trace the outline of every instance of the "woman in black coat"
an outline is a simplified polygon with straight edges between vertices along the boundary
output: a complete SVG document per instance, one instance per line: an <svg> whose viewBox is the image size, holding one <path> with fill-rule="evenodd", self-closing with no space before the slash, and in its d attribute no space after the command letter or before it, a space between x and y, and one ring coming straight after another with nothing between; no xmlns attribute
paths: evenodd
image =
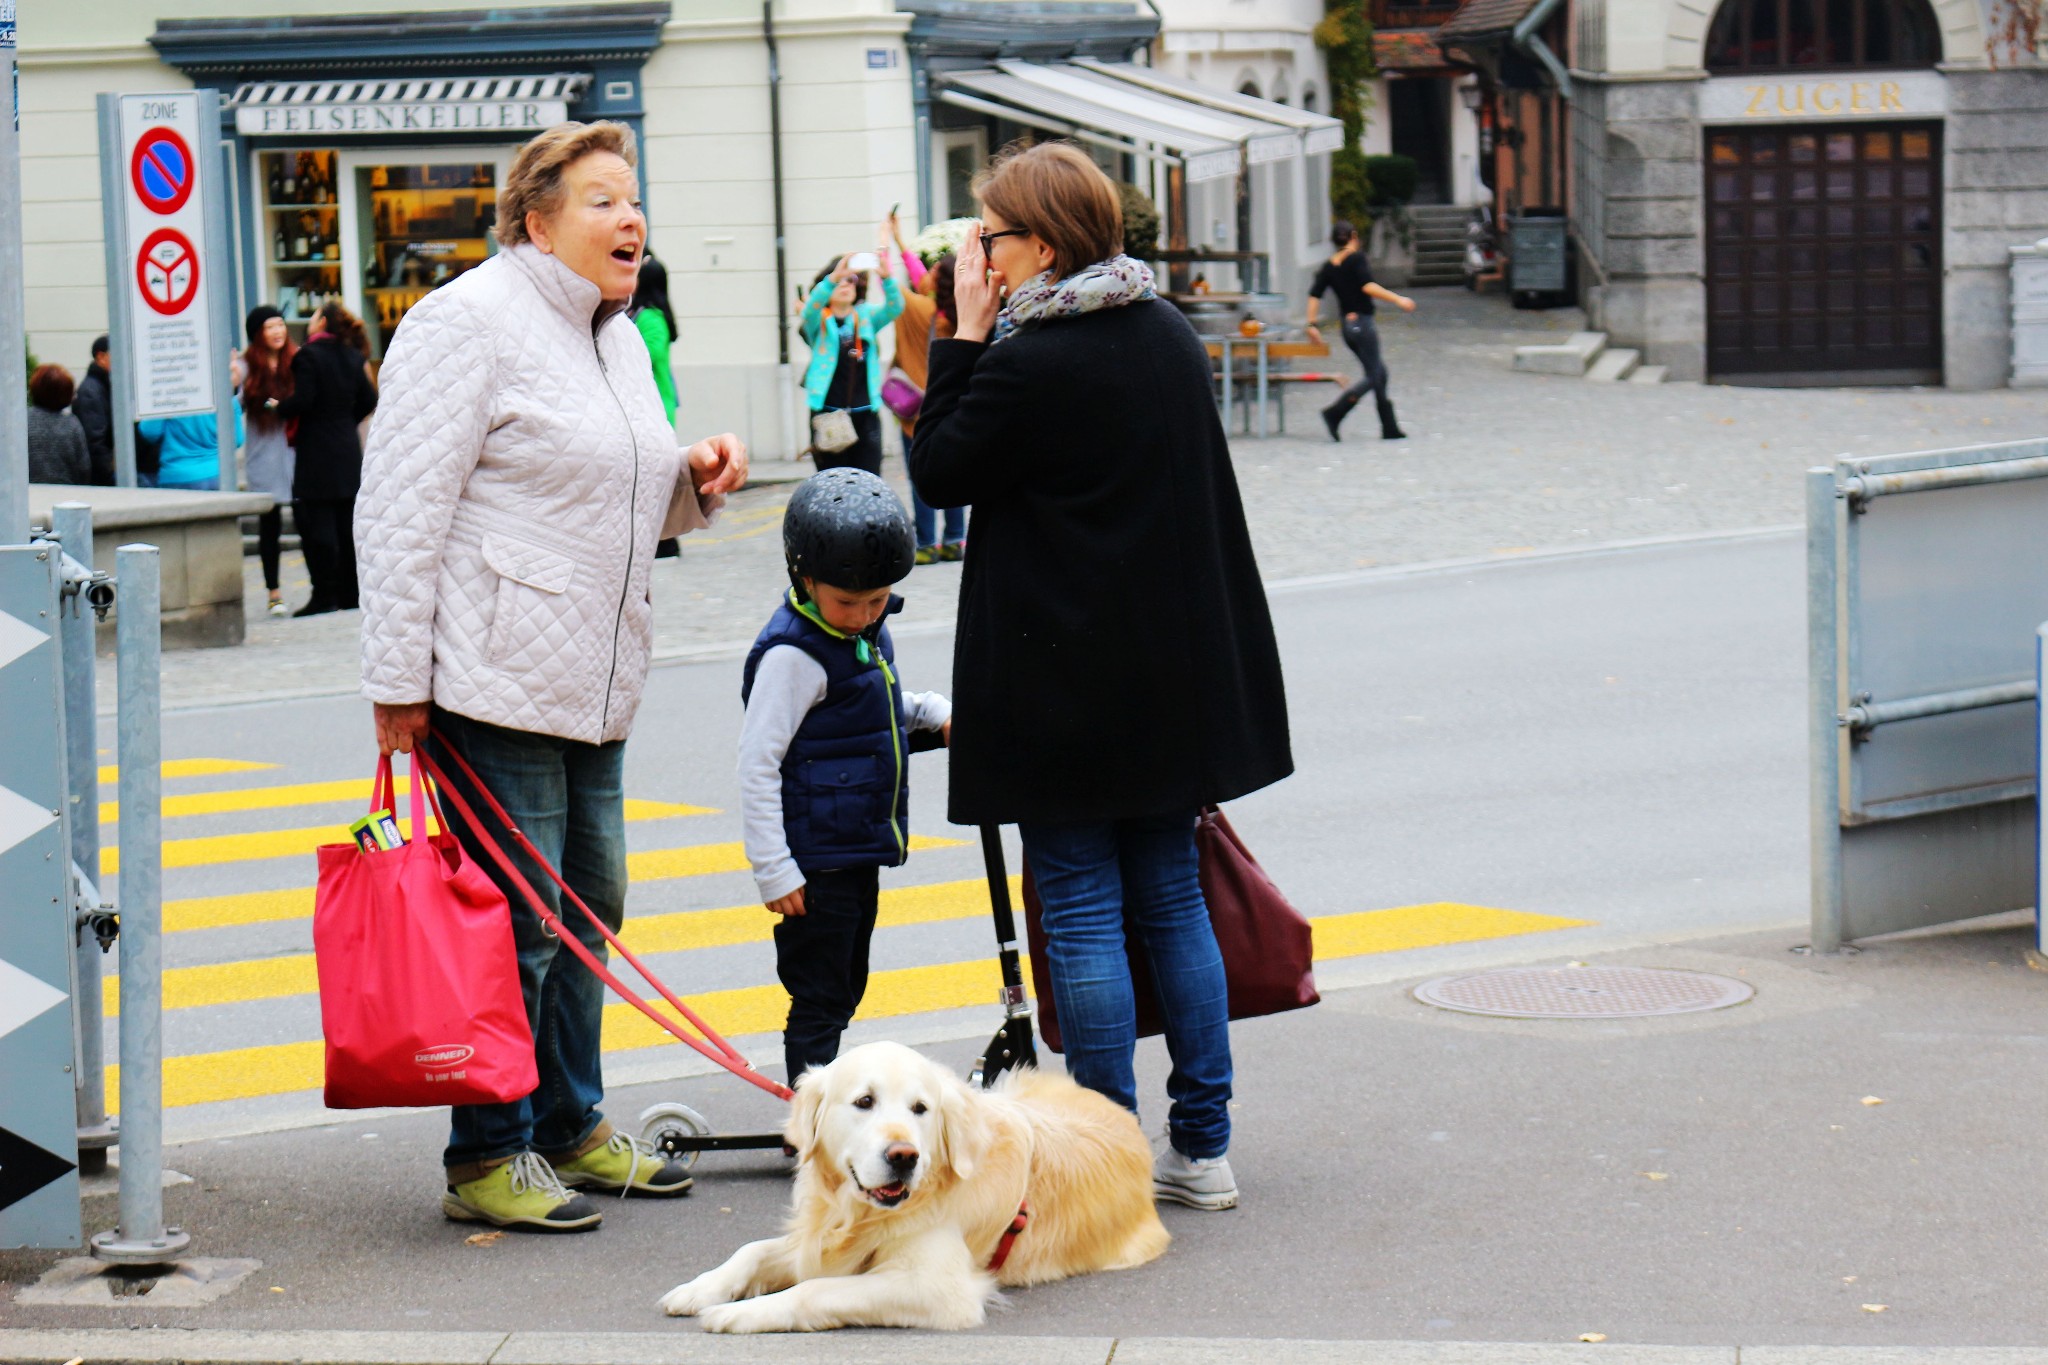
<svg viewBox="0 0 2048 1365"><path fill-rule="evenodd" d="M376 407L377 397L361 350L344 338L361 337L361 324L337 302L329 301L311 320L307 342L292 355L292 393L276 403L275 414L296 424L291 438L296 457L293 481L293 512L312 585L311 599L293 615L301 617L358 607L358 583L353 534L353 508L361 484L362 452L358 424Z"/></svg>
<svg viewBox="0 0 2048 1365"><path fill-rule="evenodd" d="M931 343L929 381L909 462L914 482L936 506L971 505L974 519L961 591L955 649L950 818L958 824L1017 823L1041 898L1054 996L1074 1077L1135 1110L1135 1017L1123 926L1134 925L1157 982L1172 1059L1170 1144L1154 1173L1158 1195L1202 1208L1231 1208L1237 1195L1227 1161L1231 1073L1223 970L1196 876L1194 828L1199 809L1266 786L1292 772L1281 666L1201 343L1179 311L1153 294L1149 270L1121 253L1121 219L1114 187L1081 151L1044 143L997 163L980 189L984 218L957 263L957 338Z"/></svg>

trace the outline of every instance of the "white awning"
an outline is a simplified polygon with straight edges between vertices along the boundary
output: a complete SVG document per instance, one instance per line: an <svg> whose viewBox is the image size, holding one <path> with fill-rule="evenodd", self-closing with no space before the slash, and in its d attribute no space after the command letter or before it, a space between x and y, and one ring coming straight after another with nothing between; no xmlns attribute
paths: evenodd
<svg viewBox="0 0 2048 1365"><path fill-rule="evenodd" d="M1293 128L1301 134L1303 154L1316 155L1335 151L1343 145L1343 125L1339 119L1274 101L1218 89L1150 67L1141 67L1127 63L1113 64L1086 57L1075 59L1075 65L1095 75L1112 78L1174 97Z"/></svg>
<svg viewBox="0 0 2048 1365"><path fill-rule="evenodd" d="M580 95L592 77L580 73L337 81L247 83L238 88L228 103L235 111L238 133L254 136L306 133L353 135L422 132L536 132L567 120L569 103Z"/></svg>
<svg viewBox="0 0 2048 1365"><path fill-rule="evenodd" d="M1073 64L1043 65L1011 60L997 61L995 68L942 73L942 85L971 94L962 98L943 88L939 98L984 112L1013 115L1023 122L1044 126L1047 118L1058 120L1058 128L1090 129L1126 140L1121 149L1142 153L1150 143L1180 154L1189 183L1235 176L1243 163L1261 164L1324 152L1342 144L1342 125L1334 119L1258 98L1219 91L1145 68L1082 59Z"/></svg>
<svg viewBox="0 0 2048 1365"><path fill-rule="evenodd" d="M1150 108L1119 108L1088 98L1086 93L1038 85L1007 69L944 72L941 99L985 112L1011 117L1030 125L1044 126L1047 119L1056 121L1055 131L1092 128L1124 140L1120 149L1143 154L1147 144L1156 144L1179 154L1191 183L1235 176L1240 162L1240 147L1232 140L1201 133L1158 117ZM951 98L957 90L982 98L971 101ZM1029 65L1024 63L1003 63L1004 67Z"/></svg>

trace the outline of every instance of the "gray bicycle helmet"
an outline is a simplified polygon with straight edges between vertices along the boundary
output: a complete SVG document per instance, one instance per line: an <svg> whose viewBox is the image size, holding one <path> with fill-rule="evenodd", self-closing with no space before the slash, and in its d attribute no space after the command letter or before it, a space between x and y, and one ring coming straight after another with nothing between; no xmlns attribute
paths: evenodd
<svg viewBox="0 0 2048 1365"><path fill-rule="evenodd" d="M783 523L783 540L787 571L800 600L807 598L801 579L807 577L847 591L859 592L892 585L910 574L915 558L915 537L911 520L900 499L880 477L849 466L816 473L802 484L788 502Z"/></svg>

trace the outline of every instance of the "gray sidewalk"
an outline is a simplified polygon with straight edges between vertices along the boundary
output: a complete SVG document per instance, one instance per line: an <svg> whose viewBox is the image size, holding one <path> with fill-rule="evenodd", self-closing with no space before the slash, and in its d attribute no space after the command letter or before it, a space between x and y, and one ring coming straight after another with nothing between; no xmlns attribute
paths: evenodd
<svg viewBox="0 0 2048 1365"><path fill-rule="evenodd" d="M2039 978L2021 965L2028 933L2011 922L1871 945L1834 960L1796 956L1797 928L1584 955L1593 961L1721 971L1756 987L1752 1003L1707 1015L1606 1022L1516 1021L1453 1015L1418 1004L1387 963L1349 963L1314 1010L1238 1026L1235 1160L1245 1204L1227 1216L1167 1209L1176 1245L1153 1266L1012 1293L985 1333L956 1337L857 1334L816 1342L716 1343L655 1311L656 1296L777 1225L787 1190L779 1159L707 1156L688 1200L610 1204L603 1229L577 1238L510 1236L474 1246L435 1206L442 1115L422 1113L175 1147L169 1160L194 1180L167 1193L169 1217L194 1231L196 1254L260 1260L249 1281L208 1306L5 1307L4 1325L56 1333L0 1337L0 1359L534 1361L1107 1360L1203 1361L1547 1362L1541 1342L1616 1361L1752 1361L2048 1361L2039 1257L2048 1202L2037 1159L2048 1110L2030 1072L2043 1055ZM679 1098L739 1132L774 1124L778 1106L722 1076L617 1090L612 1113ZM0 1284L28 1286L60 1253L0 1253ZM1141 1095L1161 1093L1163 1049L1141 1047ZM80 1335L92 1328L199 1328L191 1338ZM975 1042L933 1044L948 1064L965 1065ZM1933 1346L2014 1347L2011 1353L1905 1352ZM337 1332L403 1331L388 1348ZM94 1202L88 1232L111 1221L111 1201ZM1556 963L1526 943L1500 955Z"/></svg>

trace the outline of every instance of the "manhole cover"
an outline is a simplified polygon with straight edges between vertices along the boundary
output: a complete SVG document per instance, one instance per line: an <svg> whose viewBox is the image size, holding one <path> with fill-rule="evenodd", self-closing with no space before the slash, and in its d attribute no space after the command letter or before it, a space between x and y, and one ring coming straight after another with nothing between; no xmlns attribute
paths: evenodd
<svg viewBox="0 0 2048 1365"><path fill-rule="evenodd" d="M1418 1001L1453 1011L1492 1016L1527 1018L1618 1018L1668 1015L1715 1010L1743 1003L1752 997L1755 989L1747 982L1723 976L1687 971L1633 967L1574 966L1553 968L1507 968L1433 980L1413 990Z"/></svg>

